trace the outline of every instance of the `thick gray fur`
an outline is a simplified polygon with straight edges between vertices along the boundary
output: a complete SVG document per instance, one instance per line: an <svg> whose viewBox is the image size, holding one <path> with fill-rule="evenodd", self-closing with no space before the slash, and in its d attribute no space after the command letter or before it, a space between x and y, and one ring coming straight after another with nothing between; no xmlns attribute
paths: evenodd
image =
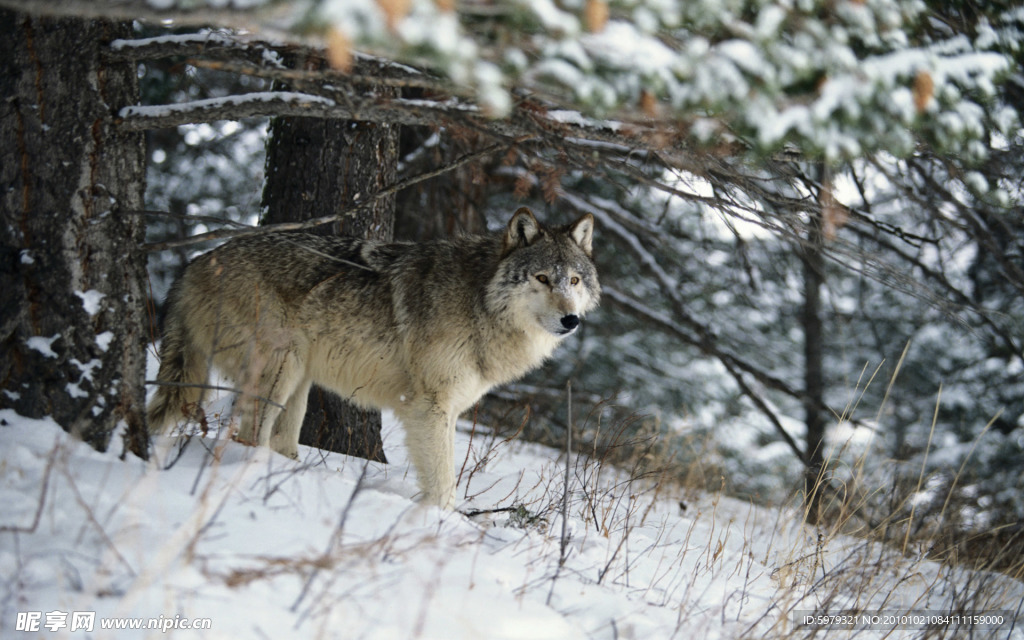
<svg viewBox="0 0 1024 640"><path fill-rule="evenodd" d="M541 364L562 340L575 331L582 316L598 304L600 288L591 254L594 219L588 214L564 227L544 227L525 207L515 213L502 233L459 237L434 243L388 243L296 233L271 233L232 241L194 260L170 291L158 381L176 384L159 386L147 412L151 430L160 431L188 416L202 395L197 385L206 382L211 365L233 380L241 391L235 403L241 422L236 438L295 457L309 386L315 382L366 408L391 408L405 428L410 456L416 468L424 503L454 507L454 428L456 418L492 387L515 379Z"/></svg>

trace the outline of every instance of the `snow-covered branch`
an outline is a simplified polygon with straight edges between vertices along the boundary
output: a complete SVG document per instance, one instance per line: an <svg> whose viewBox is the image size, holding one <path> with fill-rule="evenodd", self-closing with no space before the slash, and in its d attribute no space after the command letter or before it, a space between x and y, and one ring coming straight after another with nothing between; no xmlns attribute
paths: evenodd
<svg viewBox="0 0 1024 640"><path fill-rule="evenodd" d="M368 99L340 104L327 97L297 92L269 91L164 105L145 105L124 107L119 114L121 126L129 130L139 130L171 127L192 123L274 116L298 116L341 119L418 126L431 126L439 124L442 119L472 113L474 108L457 103L442 103L418 100L380 100Z"/></svg>
<svg viewBox="0 0 1024 640"><path fill-rule="evenodd" d="M220 34L203 33L111 42L111 57L131 59L201 56L201 60L189 58L191 63L285 82L302 87L302 91L268 91L163 105L126 106L119 111L119 125L128 130L156 129L203 122L277 116L298 116L352 120L414 126L456 126L471 129L497 140L538 141L576 151L581 155L634 156L639 152L657 152L661 159L672 166L694 170L695 160L706 153L685 145L685 133L676 122L671 126L648 121L627 122L590 118L578 111L554 108L533 98L521 98L508 118L491 119L473 102L444 93L442 82L413 68L363 55L353 73L347 74L326 67L316 70L287 68L275 46L260 42L246 42ZM397 87L425 87L441 97L430 99L383 98L367 94L361 87L372 84ZM322 57L324 53L309 49L302 51L301 58ZM730 153L742 153L742 147L735 147Z"/></svg>
<svg viewBox="0 0 1024 640"><path fill-rule="evenodd" d="M214 56L221 57L230 56L261 60L264 65L283 69L280 53L268 43L242 39L226 32L212 31L201 31L195 33L177 34L135 39L118 39L111 42L107 56L112 59L140 61L170 57Z"/></svg>

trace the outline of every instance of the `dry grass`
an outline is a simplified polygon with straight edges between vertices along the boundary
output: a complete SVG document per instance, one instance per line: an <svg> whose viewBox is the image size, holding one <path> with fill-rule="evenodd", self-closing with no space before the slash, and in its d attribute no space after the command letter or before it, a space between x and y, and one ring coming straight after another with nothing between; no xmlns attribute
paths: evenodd
<svg viewBox="0 0 1024 640"><path fill-rule="evenodd" d="M704 451L709 443L678 437L670 441L655 420L631 415L609 425L600 425L601 407L597 405L574 431L573 439L579 442L571 478L562 484L552 475L541 504L521 505L509 524L557 534L546 526L559 518L557 504L570 495L570 512L586 525L582 537L597 535L607 540L607 562L598 570L595 583L631 584L663 606L676 606L680 615L675 637L689 637L693 616L706 614L702 606L688 607L688 598L720 572L751 579L727 597L738 604L757 599L747 588L766 569L777 590L771 602L751 618L757 605L738 605L729 612L734 618L727 637L746 638L885 637L918 638L1013 637L1013 626L987 630L945 620L927 626L828 628L796 624L802 614L852 612L898 615L974 612L1019 617L1024 599L1018 582L1024 579L1024 530L1019 523L980 529L963 516L970 504L961 490L966 463L952 472L927 472L927 452L916 474L878 473L890 467L868 459L879 452L868 446L855 457L845 444L830 450L815 490L823 497L817 525L808 526L802 492L776 510L773 523L749 514L743 522L730 522L723 528L714 511L725 496L725 482L720 470L701 461L699 454L684 460L681 451ZM658 570L646 585L635 585L629 569L639 563L637 554L657 555L662 542L676 533L663 516L666 503L678 503L682 519L691 519L679 557L657 560ZM560 438L549 430L526 427L529 437L556 447ZM646 547L639 551L632 543L639 533ZM919 498L927 487L932 501L924 505ZM853 404L838 419L843 421L857 409ZM558 570L547 579L558 580Z"/></svg>

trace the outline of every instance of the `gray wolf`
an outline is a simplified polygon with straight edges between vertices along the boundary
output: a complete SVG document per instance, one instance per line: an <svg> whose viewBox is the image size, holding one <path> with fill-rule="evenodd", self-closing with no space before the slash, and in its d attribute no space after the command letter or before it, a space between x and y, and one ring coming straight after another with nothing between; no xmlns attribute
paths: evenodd
<svg viewBox="0 0 1024 640"><path fill-rule="evenodd" d="M160 354L159 385L147 411L151 431L160 431L188 415L202 395L198 386L206 382L211 365L233 380L240 390L234 405L240 421L237 439L295 457L309 387L315 383L363 407L392 409L402 423L424 502L452 509L455 500L454 435L456 418L493 387L515 379L540 365L564 338L577 331L582 317L599 303L600 288L592 255L593 216L588 213L567 226L544 227L527 208L520 208L501 233L458 237L433 243L383 242L289 232L270 233L233 240L193 260L171 289Z"/></svg>

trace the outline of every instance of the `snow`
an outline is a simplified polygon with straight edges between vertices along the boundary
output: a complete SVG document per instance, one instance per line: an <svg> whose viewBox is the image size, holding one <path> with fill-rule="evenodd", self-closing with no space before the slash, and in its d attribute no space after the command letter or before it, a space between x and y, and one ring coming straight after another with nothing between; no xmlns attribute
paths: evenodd
<svg viewBox="0 0 1024 640"><path fill-rule="evenodd" d="M596 130L604 130L610 132L617 132L622 130L622 122L613 120L598 120L584 116L581 112L573 110L561 110L557 109L548 111L544 117L556 123L569 125ZM570 138L575 144L584 145L590 145L612 147L609 143L596 142L591 140Z"/></svg>
<svg viewBox="0 0 1024 640"><path fill-rule="evenodd" d="M52 344L62 336L59 333L51 337L35 336L26 339L26 345L31 349L37 351L47 357L56 358L59 356L52 350Z"/></svg>
<svg viewBox="0 0 1024 640"><path fill-rule="evenodd" d="M110 345L113 340L114 336L113 332L109 331L106 331L96 335L96 343L99 349L104 352L108 350Z"/></svg>
<svg viewBox="0 0 1024 640"><path fill-rule="evenodd" d="M31 420L0 409L0 630L34 617L40 626L49 621L68 637L93 637L69 628L94 614L95 629L113 622L163 625L170 637L205 638L258 637L446 638L580 638L761 637L789 627L798 611L815 611L818 597L833 599L833 607L857 597L861 607L936 609L949 605L950 583L965 576L929 562L885 552L856 539L831 534L816 548L817 532L799 523L799 509L765 510L718 495L683 493L681 489L644 483L582 456L573 456L564 566L559 567L564 456L532 443L507 442L480 426L461 424L456 445L461 509L515 509L470 517L415 504L416 485L396 422L385 414L386 465L301 448L299 461L213 437L157 438L154 461L118 460L118 452L99 453L64 433L51 419ZM990 584L988 610L1010 609L1024 593L1020 583L987 574L975 576L975 584ZM861 591L832 592L833 583L821 576L858 570L850 558L885 558L883 570L857 577ZM103 637L139 637L108 630ZM1002 638L1024 639L1020 628ZM910 629L887 637L916 637Z"/></svg>
<svg viewBox="0 0 1024 640"><path fill-rule="evenodd" d="M655 75L670 76L680 62L677 54L654 37L641 33L633 24L623 21L611 20L601 32L583 36L581 40L589 53L611 67L615 68L636 70L640 75Z"/></svg>
<svg viewBox="0 0 1024 640"><path fill-rule="evenodd" d="M543 25L545 30L557 37L566 36L570 37L578 35L581 31L579 20L573 15L561 10L550 0L525 0L520 3L534 14Z"/></svg>
<svg viewBox="0 0 1024 640"><path fill-rule="evenodd" d="M65 390L68 396L74 398L89 398L89 393L81 388L77 383L70 383L70 382L66 385Z"/></svg>
<svg viewBox="0 0 1024 640"><path fill-rule="evenodd" d="M204 31L199 33L171 34L147 38L133 39L114 39L109 46L114 51L120 51L153 45L166 44L209 44L213 43L227 45L233 44L237 40L216 32Z"/></svg>
<svg viewBox="0 0 1024 640"><path fill-rule="evenodd" d="M203 99L174 104L160 105L135 105L124 107L119 111L119 117L128 118L135 116L158 117L178 112L197 110L206 110L229 106L234 106L257 102L285 102L310 105L317 104L331 107L336 104L333 100L320 96L298 92L278 91L268 91L264 92L254 92L217 98Z"/></svg>
<svg viewBox="0 0 1024 640"><path fill-rule="evenodd" d="M75 291L74 293L82 300L82 304L86 312L92 317L99 313L101 309L101 302L105 294L95 290L90 290L86 291Z"/></svg>

